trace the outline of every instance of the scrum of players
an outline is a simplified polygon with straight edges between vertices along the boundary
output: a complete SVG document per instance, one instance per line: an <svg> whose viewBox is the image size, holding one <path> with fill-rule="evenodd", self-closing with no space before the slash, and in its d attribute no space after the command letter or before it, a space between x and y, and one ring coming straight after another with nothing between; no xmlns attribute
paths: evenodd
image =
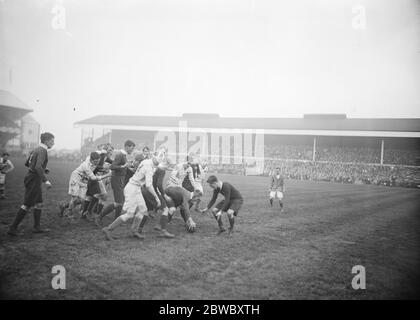
<svg viewBox="0 0 420 320"><path fill-rule="evenodd" d="M154 228L163 238L175 238L174 234L168 232L168 225L178 210L185 224L186 230L191 233L196 231L196 225L191 214L192 210L203 213L211 212L218 223L219 228L218 235L225 231L222 221L222 213L226 211L230 224L228 234L233 233L234 219L241 207L243 199L238 190L228 183L221 182L214 176L210 176L207 181L214 190L213 198L205 209L200 209L200 205L203 194L203 186L208 168L207 163L194 154L188 155L183 163L174 163L169 156L167 148L162 147L155 151L151 151L147 146L140 151L135 151L135 143L129 140L124 143L124 149L116 151L111 144L102 144L85 159L71 174L69 184L69 201L59 204L59 210L60 216L73 223L83 219L94 222L101 230L107 240L115 240L113 230L126 223L131 223L130 236L140 239L145 239L143 229L149 219L160 215L159 221ZM103 218L113 213L113 223L103 226ZM219 193L226 198L212 209ZM113 202L107 200L112 192Z"/></svg>
<svg viewBox="0 0 420 320"><path fill-rule="evenodd" d="M113 232L119 225L131 222L130 235L136 238L145 239L143 229L149 218L155 219L155 215L160 215L159 222L154 228L163 238L175 238L168 230L168 225L178 210L189 233L195 232L197 226L191 215L192 210L203 213L210 213L216 220L219 228L217 234L228 231L229 236L233 232L235 220L243 204L243 196L231 183L220 181L216 176L212 175L205 180L209 165L196 155L190 153L182 163L174 163L169 156L167 148L162 147L155 151L145 147L141 151L135 151L135 143L127 139L123 149L116 151L110 143L99 145L70 175L68 192L70 200L59 203L59 216L73 224L82 219L93 222L100 228L107 240L115 239ZM34 225L33 232L42 233L50 231L40 226L43 205L42 190L42 183L49 189L52 185L47 176L49 172L47 150L54 146L54 135L48 132L41 134L41 145L32 151L25 162L28 172L24 180L25 189L23 202L7 232L11 236L19 235L18 228L30 209L34 211ZM278 167L271 178L269 199L272 208L274 198L279 199L280 211L283 208L284 182ZM205 208L200 209L201 198L203 197L203 181L206 181L213 190L212 198ZM2 171L2 187L4 183L6 173L11 171L11 167L4 154L1 160L5 167ZM103 226L103 218L114 213L113 223ZM227 231L223 224L222 217L226 213L229 224ZM223 200L215 204L219 194L223 196ZM112 192L112 201L108 200Z"/></svg>

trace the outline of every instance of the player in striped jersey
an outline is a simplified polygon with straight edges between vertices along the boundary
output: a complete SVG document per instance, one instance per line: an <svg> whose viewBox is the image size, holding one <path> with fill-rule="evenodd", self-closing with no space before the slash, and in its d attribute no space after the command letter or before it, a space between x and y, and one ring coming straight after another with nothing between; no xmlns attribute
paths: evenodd
<svg viewBox="0 0 420 320"><path fill-rule="evenodd" d="M279 201L280 209L280 213L283 209L283 205L284 189L285 191L284 184L284 179L281 174L280 168L278 167L277 166L275 173L270 177L270 181L269 196L270 206L273 207L273 201L276 197Z"/></svg>

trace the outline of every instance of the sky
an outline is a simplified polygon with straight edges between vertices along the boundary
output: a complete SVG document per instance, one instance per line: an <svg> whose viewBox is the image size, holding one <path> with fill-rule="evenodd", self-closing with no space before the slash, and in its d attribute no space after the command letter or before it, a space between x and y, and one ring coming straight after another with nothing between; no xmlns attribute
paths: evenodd
<svg viewBox="0 0 420 320"><path fill-rule="evenodd" d="M349 117L420 118L420 0L301 0L287 1L265 0L101 0L0 0L0 89L9 90L34 110L32 115L41 125L41 130L55 133L57 148L80 148L80 129L74 129L73 123L99 114L179 116L183 113L217 113L221 116L242 117L300 117L306 113L345 113Z"/></svg>

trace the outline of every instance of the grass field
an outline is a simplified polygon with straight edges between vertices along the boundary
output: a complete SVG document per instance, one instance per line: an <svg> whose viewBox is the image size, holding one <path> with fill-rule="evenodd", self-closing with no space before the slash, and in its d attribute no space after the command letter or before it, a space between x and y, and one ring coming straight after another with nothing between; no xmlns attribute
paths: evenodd
<svg viewBox="0 0 420 320"><path fill-rule="evenodd" d="M93 223L83 221L75 225L66 224L57 216L56 203L67 198L67 183L74 164L50 162L52 189L44 194L45 208L42 224L52 229L49 235L32 234L30 230L33 222L32 214L27 217L23 224L25 231L23 236L14 239L6 235L7 226L13 219L23 197L23 177L25 173L21 160L15 160L16 169L8 178L8 199L0 201L0 294L2 298L21 299L384 299L419 298L420 262L420 190L360 185L348 185L299 181L286 181L285 211L279 214L277 202L274 209L269 208L267 197L268 178L220 175L221 179L233 183L242 193L246 201L236 223L236 233L231 237L215 235L217 230L216 222L207 215L192 213L199 230L193 234L187 234L180 218L175 218L168 230L177 235L175 239L161 239L153 229L156 219L150 221L146 228L146 240L140 241L128 237L128 226L119 228L116 233L120 238L112 242L107 241ZM52 269L53 265L63 265L66 270L66 290L51 289ZM366 269L366 290L354 290L350 284L354 275L350 272L355 265L363 265ZM204 203L209 199L209 189L206 185Z"/></svg>

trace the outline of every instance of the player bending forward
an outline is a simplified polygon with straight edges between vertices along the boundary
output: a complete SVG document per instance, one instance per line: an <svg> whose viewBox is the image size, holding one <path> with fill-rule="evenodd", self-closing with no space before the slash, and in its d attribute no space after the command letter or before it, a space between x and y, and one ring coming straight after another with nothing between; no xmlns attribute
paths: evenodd
<svg viewBox="0 0 420 320"><path fill-rule="evenodd" d="M270 188L269 199L271 207L273 207L273 201L276 196L279 201L280 209L280 213L283 209L283 202L282 202L284 194L284 180L282 176L281 175L279 166L278 168L277 166L275 174L273 174L270 178Z"/></svg>
<svg viewBox="0 0 420 320"><path fill-rule="evenodd" d="M217 198L219 193L223 195L225 199L221 201L211 210L218 224L219 228L218 235L227 230L223 227L222 219L222 214L226 211L229 221L230 225L228 234L230 234L233 232L234 222L235 217L237 216L241 207L243 203L243 199L239 191L229 183L218 180L216 176L212 175L207 179L207 183L214 189L213 196L210 202L207 207L200 211L204 213L211 209L215 202Z"/></svg>
<svg viewBox="0 0 420 320"><path fill-rule="evenodd" d="M165 189L165 193L164 197L168 208L169 217L167 218L171 219L175 212L178 207L180 209L180 213L185 223L185 226L188 232L193 233L196 229L196 224L190 215L189 205L190 195L188 191L183 188L179 186L174 185L170 185ZM159 229L156 225L155 229Z"/></svg>
<svg viewBox="0 0 420 320"><path fill-rule="evenodd" d="M127 184L124 189L124 195L123 214L115 219L109 226L102 229L105 235L108 240L113 240L112 232L116 227L132 218L133 218L133 221L131 229L131 235L140 239L144 239L144 235L139 232L139 227L144 224L147 219L147 207L140 187L145 186L149 192L153 195L158 206L160 206L160 201L153 187L153 181L154 165L152 159L146 159L141 162L136 171Z"/></svg>

